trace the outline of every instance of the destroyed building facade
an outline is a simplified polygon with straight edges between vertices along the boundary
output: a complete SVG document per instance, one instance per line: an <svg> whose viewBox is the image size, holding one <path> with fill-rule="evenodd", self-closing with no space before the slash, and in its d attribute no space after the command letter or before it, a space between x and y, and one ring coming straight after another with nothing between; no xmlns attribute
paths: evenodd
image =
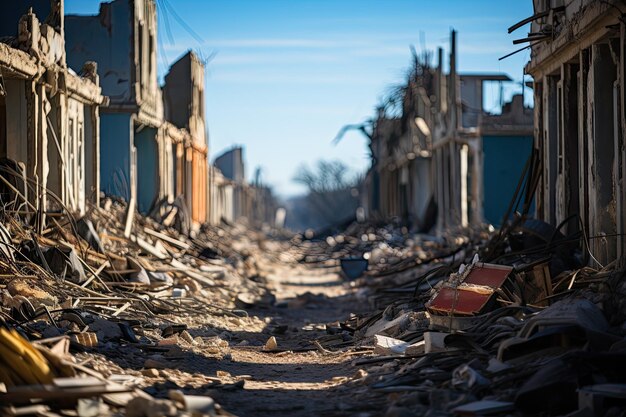
<svg viewBox="0 0 626 417"><path fill-rule="evenodd" d="M95 62L77 61L78 75L66 65L64 5L62 0L33 0L6 3L0 18L2 41L0 45L0 155L3 175L11 184L2 183L1 188L9 191L3 204L19 200L37 210L59 210L61 205L75 213L84 213L88 202L99 204L99 145L100 141L99 112L106 99L102 96Z"/></svg>
<svg viewBox="0 0 626 417"><path fill-rule="evenodd" d="M166 176L154 175L159 173L158 144L157 133L163 122L163 110L161 92L157 82L156 55L156 5L151 0L118 0L108 3L101 3L99 15L93 16L81 16L67 15L66 20L68 63L74 69L83 61L90 60L98 62L103 93L110 97L111 103L101 114L101 189L107 193L123 198L145 214L160 194L159 180L163 181Z"/></svg>
<svg viewBox="0 0 626 417"><path fill-rule="evenodd" d="M210 184L211 206L214 211L212 220L213 224L221 219L232 221L243 218L257 224L274 224L275 216L278 204L270 188L261 184L257 177L252 185L247 182L245 175L244 148L240 146L235 146L216 157L213 163Z"/></svg>
<svg viewBox="0 0 626 417"><path fill-rule="evenodd" d="M483 92L485 82L510 82L510 78L503 74L458 74L456 67L456 32L453 31L449 59L449 72L444 72L444 52L439 48L435 67L431 65L431 55L414 56L414 66L406 83L402 88L395 115L382 106L373 125L370 143L372 166L366 177L362 200L367 216L401 219L415 228L426 232L434 228L439 232L484 222L486 209L489 221L497 224L502 219L492 214L507 205L532 147L532 110L524 106L522 96L514 96L511 102L504 105L501 114L490 114L484 109ZM514 154L508 151L514 144L523 154Z"/></svg>
<svg viewBox="0 0 626 417"><path fill-rule="evenodd" d="M462 127L466 132L475 134L469 145L477 148L470 154L470 160L476 157L481 175L481 181L474 185L476 196L482 196L482 201L477 198L471 199L468 204L476 206L474 220L479 220L496 226L500 226L525 165L531 155L533 144L533 108L525 106L523 94L513 94L510 101L502 104L495 115L485 109L483 96L487 83L500 85L514 81L508 75L502 74L460 74L460 87L462 102ZM499 103L503 103L502 88Z"/></svg>
<svg viewBox="0 0 626 417"><path fill-rule="evenodd" d="M625 259L626 245L624 234L626 230L626 188L624 182L626 174L626 150L624 139L626 131L625 108L626 87L624 81L626 54L626 26L623 17L626 8L621 1L566 0L551 6L549 1L535 0L530 35L525 41L531 41L531 58L525 69L534 78L535 110L535 146L541 155L543 166L542 179L537 191L537 217L555 226L562 224L562 231L570 233L582 230L588 238L588 245L596 264L605 265L619 259Z"/></svg>
<svg viewBox="0 0 626 417"><path fill-rule="evenodd" d="M163 203L183 202L195 227L208 221L214 224L222 220L233 221L242 217L253 218L251 193L255 193L245 182L243 171L235 177L222 176L217 168L208 166L208 142L205 118L204 64L194 52L188 51L173 64L165 76L163 88L158 85L156 60L157 24L157 10L155 0L117 0L101 4L99 14L95 16L67 16L68 63L73 67L86 58L99 62L103 92L111 98L111 104L102 112L101 127L101 189L107 194L122 197L143 214L156 213Z"/></svg>
<svg viewBox="0 0 626 417"><path fill-rule="evenodd" d="M249 212L248 207L245 179L245 171L243 157L243 148L240 146L236 146L231 149L224 152L216 157L214 163L215 167L220 171L228 182L232 190L232 214L227 216L236 219L244 216Z"/></svg>
<svg viewBox="0 0 626 417"><path fill-rule="evenodd" d="M208 198L207 192L208 184L208 177L207 156L208 150L205 119L204 102L204 65L198 56L192 51L188 51L177 61L170 68L165 80L163 91L165 117L168 122L181 129L185 129L189 136L188 140L176 143L175 148L172 143L165 144L167 149L163 156L169 159L167 163L173 160L175 175L174 187L173 192L168 190L170 196L177 195L184 195L187 205L191 210L192 219L198 223L203 223L207 220Z"/></svg>

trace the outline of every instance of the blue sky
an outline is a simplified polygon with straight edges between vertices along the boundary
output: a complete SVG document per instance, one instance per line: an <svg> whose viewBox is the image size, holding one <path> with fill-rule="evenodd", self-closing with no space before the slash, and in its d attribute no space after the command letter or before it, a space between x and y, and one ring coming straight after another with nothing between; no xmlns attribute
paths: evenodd
<svg viewBox="0 0 626 417"><path fill-rule="evenodd" d="M158 59L160 76L187 49L193 49L205 57L213 56L206 73L206 106L211 158L235 144L244 144L248 178L253 175L255 167L261 166L264 181L274 186L277 193L284 196L293 195L303 191L292 179L298 167L305 162L311 165L320 159L340 159L355 171L364 171L369 165L366 140L357 133L349 133L336 147L330 143L343 124L359 122L372 115L374 107L390 85L400 82L410 59L409 45L434 50L439 46L449 50L449 31L453 28L458 31L458 63L460 72L505 72L519 82L529 55L528 50L498 62L499 57L517 49L510 41L526 36L523 28L508 36L507 27L532 14L532 2L528 0L442 0L438 1L396 0L167 0L177 14L202 40L195 39L169 10L161 9L159 19L160 55ZM99 0L66 0L66 13L96 14ZM494 86L485 90L488 107L497 102L498 88ZM522 88L514 84L505 89L505 97ZM173 43L165 30L165 15L169 22ZM531 99L531 92L527 90L527 101Z"/></svg>

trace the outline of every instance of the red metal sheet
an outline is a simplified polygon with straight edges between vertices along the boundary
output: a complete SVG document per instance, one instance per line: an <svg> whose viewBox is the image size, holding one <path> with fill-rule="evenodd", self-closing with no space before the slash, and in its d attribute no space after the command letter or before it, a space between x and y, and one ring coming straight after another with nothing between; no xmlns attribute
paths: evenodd
<svg viewBox="0 0 626 417"><path fill-rule="evenodd" d="M471 271L464 281L464 283L483 286L487 286L493 289L500 288L514 268L500 265L486 264L477 264Z"/></svg>
<svg viewBox="0 0 626 417"><path fill-rule="evenodd" d="M490 299L493 293L481 293L461 288L454 288L444 287L437 294L428 307L433 312L458 315L473 315L478 314L483 310Z"/></svg>

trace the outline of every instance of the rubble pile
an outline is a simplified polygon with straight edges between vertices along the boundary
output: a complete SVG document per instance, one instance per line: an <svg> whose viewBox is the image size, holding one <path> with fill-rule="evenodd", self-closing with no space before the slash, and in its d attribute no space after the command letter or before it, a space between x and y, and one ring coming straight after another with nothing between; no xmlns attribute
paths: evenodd
<svg viewBox="0 0 626 417"><path fill-rule="evenodd" d="M256 235L242 226L216 226L201 230L192 238L132 212L120 201L106 198L101 207L93 206L86 215L77 220L70 215L53 213L47 216L47 229L39 231L27 221L35 217L30 213L26 216L6 211L0 224L0 307L2 323L0 330L0 414L16 415L76 411L80 416L99 415L153 416L162 415L229 415L209 396L191 396L183 394L172 375L180 360L195 355L219 359L229 355L228 332L224 333L224 326L254 328L266 324L237 307L243 293L250 302L269 297L250 249ZM221 380L202 377L197 380L201 392L223 385ZM168 381L155 388L154 380Z"/></svg>
<svg viewBox="0 0 626 417"><path fill-rule="evenodd" d="M176 230L178 222L139 216L120 201L108 198L81 218L52 213L41 231L37 217L6 211L0 229L0 293L3 324L0 329L0 404L7 415L119 415L136 416L187 415L229 415L216 401L252 398L280 372L280 360L293 361L293 378L314 380L329 375L319 386L338 397L333 407L339 416L360 413L391 416L524 415L580 416L623 415L626 385L626 313L624 271L621 264L591 267L585 235L567 236L539 221L517 218L498 232L487 229L465 230L437 238L398 227L356 223L341 234L319 239L251 229L242 223L205 227L188 235ZM279 289L290 270L293 275L336 277L342 275L344 281L330 281L340 289L323 293L300 292L288 297ZM346 374L298 375L305 363L331 363L347 370Z"/></svg>
<svg viewBox="0 0 626 417"><path fill-rule="evenodd" d="M324 237L312 237L308 240L305 235L297 235L292 239L293 251L299 254L298 261L302 263L326 263L333 265L340 259L348 257L361 257L369 262L369 276L389 275L455 254L473 242L477 243L488 239L488 231L477 229L471 233L471 238L464 235L441 237L420 233L411 233L407 227L393 224L378 225L373 223L363 222L354 222L346 230L341 233Z"/></svg>
<svg viewBox="0 0 626 417"><path fill-rule="evenodd" d="M391 224L382 225L354 222L342 233L322 238L305 239L303 235L296 235L292 240L291 255L290 260L305 264L328 267L363 261L364 265L363 271L355 278L359 278L358 287L368 289L368 299L373 308L384 307L395 301L399 296L416 292L415 280L421 275L435 267L441 273L440 267L452 271L448 264L459 264L468 254L476 251L487 243L494 228L481 227L454 234L448 234L441 237L412 232L407 227ZM347 274L344 269L343 276L347 279L355 279ZM422 285L429 285L426 281Z"/></svg>
<svg viewBox="0 0 626 417"><path fill-rule="evenodd" d="M455 246L441 244L416 263L413 255L407 255L410 268L380 269L375 266L357 281L359 297L380 307L376 313L352 317L339 325L341 330L348 333L354 347L370 348L371 355L354 360L353 364L361 369L363 377L347 384L343 389L356 390L365 398L388 396L387 416L520 415L588 416L623 415L626 408L626 318L624 269L617 264L594 268L588 267L585 241L578 248L579 235L566 237L546 224L535 220L515 219L510 226L486 239L481 232ZM329 326L328 333L336 332L337 326Z"/></svg>

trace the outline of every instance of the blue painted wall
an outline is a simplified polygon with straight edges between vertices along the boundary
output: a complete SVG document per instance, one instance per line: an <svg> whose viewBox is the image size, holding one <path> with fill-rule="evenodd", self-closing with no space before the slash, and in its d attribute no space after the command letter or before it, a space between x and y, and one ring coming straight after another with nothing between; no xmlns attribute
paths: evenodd
<svg viewBox="0 0 626 417"><path fill-rule="evenodd" d="M131 145L131 115L123 113L101 113L100 133L101 137L100 142L101 188L105 193L121 197L128 201L130 198L130 165L131 157L130 153Z"/></svg>
<svg viewBox="0 0 626 417"><path fill-rule="evenodd" d="M158 197L159 187L158 145L156 139L157 129L145 127L140 131L136 133L134 139L137 150L137 196L138 210L143 214L147 214Z"/></svg>
<svg viewBox="0 0 626 417"><path fill-rule="evenodd" d="M525 165L531 153L533 140L532 136L483 136L484 167L483 173L484 187L484 194L483 211L485 220L498 228L507 209ZM533 206L531 213L535 211Z"/></svg>

